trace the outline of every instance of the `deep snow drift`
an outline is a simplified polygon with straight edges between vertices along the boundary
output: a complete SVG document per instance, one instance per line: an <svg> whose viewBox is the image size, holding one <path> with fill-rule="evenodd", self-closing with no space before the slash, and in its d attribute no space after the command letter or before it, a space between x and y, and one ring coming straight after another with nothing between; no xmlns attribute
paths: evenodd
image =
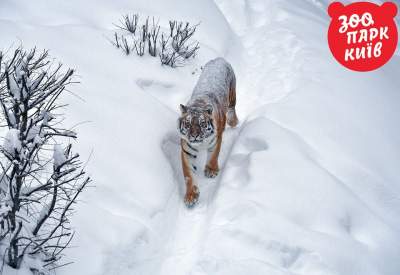
<svg viewBox="0 0 400 275"><path fill-rule="evenodd" d="M122 274L208 275L277 274L396 275L400 273L400 221L400 176L397 169L400 159L400 115L398 85L399 57L395 56L385 67L370 73L357 73L348 71L335 62L329 51L326 40L326 32L329 21L326 11L328 1L219 0L127 1L45 1L2 0L0 4L0 48L4 50L20 42L26 47L48 48L55 58L77 69L81 83L72 88L75 95L63 99L70 104L66 123L78 131L79 137L76 147L87 159L91 155L87 169L93 176L95 187L85 193L73 221L77 232L71 249L67 251L66 260L75 262L58 270L57 274ZM223 56L233 65L237 78L237 108L240 124L237 129L226 129L220 160L221 172L217 179L210 180L199 174L200 202L194 210L187 210L183 203L184 186L181 173L176 125L179 104L187 101L203 64L215 56ZM166 28L168 19L187 20L193 23L202 22L195 36L201 44L198 58L186 67L175 69L160 66L158 60L148 57L125 56L106 40L112 34L113 24L126 12L138 12L142 15L155 15ZM8 269L5 274L18 274Z"/></svg>

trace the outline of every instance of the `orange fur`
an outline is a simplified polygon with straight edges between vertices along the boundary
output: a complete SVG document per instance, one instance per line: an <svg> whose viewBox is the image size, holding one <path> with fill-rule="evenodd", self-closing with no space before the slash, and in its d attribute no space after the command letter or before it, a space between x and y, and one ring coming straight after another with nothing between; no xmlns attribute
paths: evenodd
<svg viewBox="0 0 400 275"><path fill-rule="evenodd" d="M226 92L226 96L222 101L214 102L214 107L211 115L215 126L216 134L216 144L210 152L210 156L204 170L205 175L208 177L214 177L218 175L219 169L218 159L222 143L222 138L226 123L233 128L238 124L238 120L235 109L236 103L236 85L234 77L230 84L229 88ZM190 154L184 152L190 145L183 137L181 140L181 156L183 173L186 185L186 192L184 200L188 206L192 206L198 199L199 195L199 191L194 181L191 169L190 158ZM202 100L195 101L194 105L197 107L205 107L209 102ZM194 131L195 129L190 129Z"/></svg>

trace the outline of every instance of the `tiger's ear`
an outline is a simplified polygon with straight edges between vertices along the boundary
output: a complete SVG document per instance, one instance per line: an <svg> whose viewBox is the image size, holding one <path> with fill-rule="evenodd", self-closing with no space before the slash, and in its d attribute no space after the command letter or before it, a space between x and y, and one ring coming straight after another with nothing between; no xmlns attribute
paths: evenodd
<svg viewBox="0 0 400 275"><path fill-rule="evenodd" d="M180 104L180 109L182 114L183 114L187 113L188 109L187 106L186 106L182 104Z"/></svg>
<svg viewBox="0 0 400 275"><path fill-rule="evenodd" d="M210 104L206 106L206 110L209 115L211 115L213 110L212 104L211 106Z"/></svg>

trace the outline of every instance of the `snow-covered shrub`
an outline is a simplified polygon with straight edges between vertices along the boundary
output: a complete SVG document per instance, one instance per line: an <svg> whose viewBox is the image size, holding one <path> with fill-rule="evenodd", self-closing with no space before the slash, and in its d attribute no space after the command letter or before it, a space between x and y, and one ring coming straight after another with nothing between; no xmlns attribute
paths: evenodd
<svg viewBox="0 0 400 275"><path fill-rule="evenodd" d="M172 67L183 66L189 58L194 58L199 48L199 43L192 39L198 25L191 26L188 22L169 21L169 31L160 33L161 26L152 17L152 24L149 23L149 16L145 19L144 23L140 24L138 14L132 15L125 15L117 26L120 30L114 33L113 45L122 50L128 55L134 51L139 56L143 56L147 50L148 54L154 57L159 56L162 65L167 65Z"/></svg>
<svg viewBox="0 0 400 275"><path fill-rule="evenodd" d="M139 18L138 14L137 14L130 15L125 15L122 20L121 20L119 25L115 25L118 27L131 33L135 35L136 33Z"/></svg>
<svg viewBox="0 0 400 275"><path fill-rule="evenodd" d="M78 197L91 180L86 176L78 155L72 152L72 146L69 141L76 138L76 133L62 127L63 114L61 110L66 106L57 102L60 96L72 82L73 69L63 71L61 64L54 66L50 63L47 50L39 54L35 49L28 51L19 48L8 58L0 52L0 102L3 122L0 126L6 131L3 144L0 148L0 257L10 266L17 269L23 266L29 268L36 274L45 274L57 267L63 251L69 244L73 236L69 220Z"/></svg>

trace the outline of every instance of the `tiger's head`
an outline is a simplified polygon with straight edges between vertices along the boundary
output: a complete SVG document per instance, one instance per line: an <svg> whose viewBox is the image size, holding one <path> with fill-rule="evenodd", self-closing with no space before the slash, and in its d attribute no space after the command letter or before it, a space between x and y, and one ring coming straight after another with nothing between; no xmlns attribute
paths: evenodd
<svg viewBox="0 0 400 275"><path fill-rule="evenodd" d="M212 114L213 109L211 104L204 107L195 107L187 106L180 104L181 116L178 120L178 126L181 137L191 143L201 143L208 138L214 135L215 129Z"/></svg>

